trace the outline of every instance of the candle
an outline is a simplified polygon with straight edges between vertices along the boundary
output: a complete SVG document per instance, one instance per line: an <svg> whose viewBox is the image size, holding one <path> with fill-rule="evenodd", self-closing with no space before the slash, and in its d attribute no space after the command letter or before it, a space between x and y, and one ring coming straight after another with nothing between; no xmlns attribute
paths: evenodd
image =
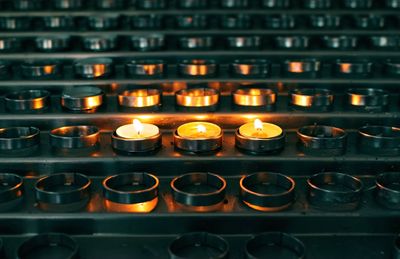
<svg viewBox="0 0 400 259"><path fill-rule="evenodd" d="M283 133L282 129L278 126L270 123L265 123L258 119L257 118L254 122L245 124L243 125L239 128L239 132L242 136L250 138L256 138L261 139L274 138L279 136Z"/></svg>
<svg viewBox="0 0 400 259"><path fill-rule="evenodd" d="M191 153L206 153L220 149L222 145L222 136L223 134L221 128L217 125L212 123L206 122L191 122L182 125L175 131L174 136L174 143L176 148L183 151L187 151Z"/></svg>
<svg viewBox="0 0 400 259"><path fill-rule="evenodd" d="M265 154L272 153L280 151L284 148L285 142L285 132L279 126L269 123L265 123L258 119L253 122L242 125L236 132L235 137L235 146L246 153L255 154Z"/></svg>
<svg viewBox="0 0 400 259"><path fill-rule="evenodd" d="M132 124L123 125L116 130L116 133L119 137L129 139L144 139L153 137L159 134L159 128L156 126L152 124L141 123L138 119L134 119Z"/></svg>
<svg viewBox="0 0 400 259"><path fill-rule="evenodd" d="M221 135L221 128L217 125L212 123L204 122L190 122L192 123L187 123L178 127L177 132L177 133L180 137L194 139L216 138L217 137Z"/></svg>

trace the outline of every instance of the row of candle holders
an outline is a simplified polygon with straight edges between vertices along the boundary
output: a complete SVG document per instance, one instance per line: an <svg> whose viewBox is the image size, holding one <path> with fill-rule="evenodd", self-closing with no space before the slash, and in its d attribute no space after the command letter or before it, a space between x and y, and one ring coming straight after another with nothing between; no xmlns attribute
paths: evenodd
<svg viewBox="0 0 400 259"><path fill-rule="evenodd" d="M5 52L14 52L23 50L27 51L50 52L63 52L76 51L80 50L97 52L114 51L125 45L121 50L148 51L189 50L232 50L237 49L258 51L256 50L276 48L288 50L300 50L312 47L316 49L327 50L367 50L371 49L378 50L394 50L400 47L400 37L391 35L389 36L363 36L341 35L315 36L277 36L272 37L275 42L264 42L263 38L258 36L167 36L160 34L151 34L147 35L124 36L96 35L80 37L64 36L41 36L34 38L18 38L12 37L0 38L0 51ZM271 41L271 36L267 38Z"/></svg>
<svg viewBox="0 0 400 259"><path fill-rule="evenodd" d="M261 78L271 76L276 77L280 74L289 78L311 78L324 77L353 78L384 77L388 76L395 77L400 77L400 60L388 60L381 62L377 61L373 62L365 59L337 59L336 61L324 62L318 59L308 58L303 59L289 59L281 63L277 63L266 59L238 59L233 61L227 66L224 64L218 64L216 60L210 59L185 59L176 64L168 64L162 60L153 60L149 59L137 60L133 60L123 63L127 77L140 78L161 78L175 73L171 69L176 69L177 76L189 78L197 77L202 78L211 78L226 74L241 78ZM31 60L17 64L15 64L4 60L0 62L0 77L3 79L10 79L14 75L18 75L26 79L62 79L65 75L64 66L70 66L57 60ZM93 79L110 78L116 75L117 64L110 58L87 58L73 61L73 73L75 77L83 79Z"/></svg>
<svg viewBox="0 0 400 259"><path fill-rule="evenodd" d="M242 248L243 258L250 259L273 258L290 258L305 259L307 252L306 247L302 241L296 237L290 234L281 232L264 232L253 236L244 243ZM229 256L230 244L226 239L218 235L206 232L193 232L180 235L170 242L169 247L164 249L168 250L169 258L173 259L194 258L227 259ZM63 254L63 258L79 258L79 243L72 237L62 233L42 233L24 240L17 249L16 258L21 259L31 258L30 254L41 255L56 255L56 258ZM397 259L400 255L400 237L395 237L392 242L392 251L383 253L391 255L393 259ZM0 240L1 246L0 253L4 249L2 240ZM147 247L151 247L151 244L146 244Z"/></svg>
<svg viewBox="0 0 400 259"><path fill-rule="evenodd" d="M362 36L340 35L316 36L270 36L264 38L260 36L166 36L162 34L149 34L147 35L121 36L103 35L94 35L81 37L63 36L42 36L34 38L20 38L10 37L0 38L0 51L5 52L14 52L22 50L27 51L50 52L66 52L79 50L97 52L114 51L123 46L122 50L127 51L127 50L148 52L153 51L184 50L202 51L209 50L238 50L255 51L272 49L289 50L304 50L312 48L316 49L325 50L397 50L400 46L400 37L395 35L383 36Z"/></svg>
<svg viewBox="0 0 400 259"><path fill-rule="evenodd" d="M174 1L162 0L144 0L140 1L132 0L104 0L89 2L82 0L52 0L49 5L45 4L47 2L43 0L30 1L28 0L10 0L1 2L1 8L8 11L11 10L25 11L30 10L60 10L83 10L87 8L112 9L116 9L135 8L145 10L176 8L187 9L212 8L260 8L260 7L268 9L273 8L292 8L321 9L344 8L353 10L356 9L367 9L384 7L397 9L400 8L400 4L399 0L387 0L383 1L375 0L343 0L339 1L327 0L304 0L300 1L284 0L279 1L273 0L212 0L178 0Z"/></svg>
<svg viewBox="0 0 400 259"><path fill-rule="evenodd" d="M332 111L335 99L335 95L331 90L322 88L300 88L289 91L288 106L295 111L327 112ZM87 112L92 113L105 103L106 98L104 92L99 88L95 86L78 86L65 89L61 95L60 102L62 107L69 111L78 112ZM268 88L242 87L232 92L232 97L233 109L240 111L275 111L278 100L278 96L276 92ZM196 87L180 90L175 93L175 104L178 110L185 111L200 112L217 111L219 106L220 96L219 91L212 88L204 87ZM347 99L345 103L349 111L372 112L382 112L387 111L390 104L389 92L385 90L377 88L353 88L347 90L345 98ZM4 95L5 106L7 111L15 113L34 113L46 111L50 105L51 94L46 90L22 90ZM156 111L160 110L162 103L162 91L155 88L138 88L140 89L126 90L117 95L118 104L122 108L126 108L126 111Z"/></svg>
<svg viewBox="0 0 400 259"><path fill-rule="evenodd" d="M130 28L135 29L208 29L212 28L229 29L248 29L252 28L267 29L293 29L297 28L318 29L338 29L342 28L351 29L374 29L395 28L400 21L398 16L384 15L339 15L321 14L301 15L279 14L259 15L237 14L203 14L169 15L155 14L126 16L118 14L100 14L93 16L49 16L37 18L33 17L8 16L0 17L0 30L25 30L32 28L37 30L46 29L76 30L80 31L85 30L109 30L126 29Z"/></svg>
<svg viewBox="0 0 400 259"><path fill-rule="evenodd" d="M257 119L253 122L247 123L237 129L235 135L235 145L241 151L248 154L261 155L276 154L284 149L286 142L286 132L277 125L263 122ZM147 155L153 154L162 147L162 133L156 125L143 123L136 119L131 123L119 127L111 134L111 146L119 154L128 155L132 154ZM218 125L207 122L189 122L178 127L173 134L173 140L176 150L186 154L213 154L221 149L222 143L223 131ZM299 151L309 155L320 156L339 156L346 153L348 135L345 130L331 126L315 125L301 127L297 130L298 146ZM400 152L400 128L385 126L364 126L358 130L358 149L360 153L378 156L397 156ZM97 148L99 141L99 129L94 126L81 125L77 126L67 126L54 129L50 131L50 143L53 148L67 151L86 148ZM40 143L40 130L34 127L11 127L0 129L0 150L4 152L11 152L37 147Z"/></svg>
<svg viewBox="0 0 400 259"><path fill-rule="evenodd" d="M134 172L107 176L102 183L102 189L104 200L104 206L108 212L149 213L156 208L159 198L159 179L154 175L143 172ZM227 184L226 180L217 174L206 172L194 172L175 177L170 183L171 194L174 202L173 206L183 211L200 212L209 212L220 211L227 202L226 192ZM239 183L240 187L239 196L244 205L254 210L264 212L273 212L282 211L292 207L296 200L295 190L296 182L290 177L282 174L269 172L257 172L241 178ZM307 180L307 198L310 204L318 210L337 211L349 211L357 209L360 205L364 191L364 183L358 178L347 174L336 172L324 172L310 176ZM36 200L40 209L47 211L80 211L89 203L91 195L91 179L80 173L59 173L42 177L34 184ZM400 210L400 172L388 172L377 175L374 190L374 197L378 204L387 209ZM0 181L2 185L1 205L8 210L12 209L19 205L24 195L23 178L14 174L0 174Z"/></svg>

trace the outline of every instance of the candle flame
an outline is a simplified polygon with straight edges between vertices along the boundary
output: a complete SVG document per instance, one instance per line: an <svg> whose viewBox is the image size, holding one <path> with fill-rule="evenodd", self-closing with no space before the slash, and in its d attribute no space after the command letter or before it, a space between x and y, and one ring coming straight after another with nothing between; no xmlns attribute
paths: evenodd
<svg viewBox="0 0 400 259"><path fill-rule="evenodd" d="M260 119L256 119L254 122L254 128L258 131L264 130L263 129L263 124L261 120Z"/></svg>
<svg viewBox="0 0 400 259"><path fill-rule="evenodd" d="M197 126L197 131L200 133L205 133L206 131L206 127L205 126L200 124L200 125Z"/></svg>
<svg viewBox="0 0 400 259"><path fill-rule="evenodd" d="M143 126L141 122L139 121L141 120L135 119L133 121L134 128L137 133L137 135L140 135L141 134L143 130Z"/></svg>

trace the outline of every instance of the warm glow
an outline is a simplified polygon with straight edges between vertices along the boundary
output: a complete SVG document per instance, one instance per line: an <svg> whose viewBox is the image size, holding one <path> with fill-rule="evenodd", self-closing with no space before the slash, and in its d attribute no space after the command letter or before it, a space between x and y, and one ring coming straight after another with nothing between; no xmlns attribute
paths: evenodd
<svg viewBox="0 0 400 259"><path fill-rule="evenodd" d="M136 213L148 213L154 210L156 207L158 203L158 197L157 197L152 200L145 202L141 203L127 204L117 203L110 201L106 199L104 202L105 202L105 208L106 206L107 211L114 212Z"/></svg>
<svg viewBox="0 0 400 259"><path fill-rule="evenodd" d="M138 119L134 119L133 122L134 128L138 135L140 135L143 131L143 125Z"/></svg>
<svg viewBox="0 0 400 259"><path fill-rule="evenodd" d="M257 130L262 131L263 129L263 124L261 120L260 119L256 119L254 122L254 128Z"/></svg>
<svg viewBox="0 0 400 259"><path fill-rule="evenodd" d="M293 73L300 73L304 72L303 67L303 62L290 62L289 67L289 71Z"/></svg>
<svg viewBox="0 0 400 259"><path fill-rule="evenodd" d="M206 131L206 127L203 125L201 124L197 126L197 131L200 133L205 133Z"/></svg>

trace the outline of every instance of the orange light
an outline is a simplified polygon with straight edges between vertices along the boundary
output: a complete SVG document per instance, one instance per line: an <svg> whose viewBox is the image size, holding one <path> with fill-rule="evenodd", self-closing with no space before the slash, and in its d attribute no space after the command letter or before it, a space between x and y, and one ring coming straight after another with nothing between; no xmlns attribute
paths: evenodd
<svg viewBox="0 0 400 259"><path fill-rule="evenodd" d="M114 212L136 213L148 213L154 210L158 203L158 197L157 197L152 200L145 202L142 203L128 204L117 203L107 200L104 201L105 205L107 211Z"/></svg>
<svg viewBox="0 0 400 259"><path fill-rule="evenodd" d="M291 204L287 204L283 206L279 207L272 207L274 208L268 207L263 207L255 205L252 204L245 201L242 202L247 205L249 207L255 210L265 212L275 212L284 210L291 206Z"/></svg>

